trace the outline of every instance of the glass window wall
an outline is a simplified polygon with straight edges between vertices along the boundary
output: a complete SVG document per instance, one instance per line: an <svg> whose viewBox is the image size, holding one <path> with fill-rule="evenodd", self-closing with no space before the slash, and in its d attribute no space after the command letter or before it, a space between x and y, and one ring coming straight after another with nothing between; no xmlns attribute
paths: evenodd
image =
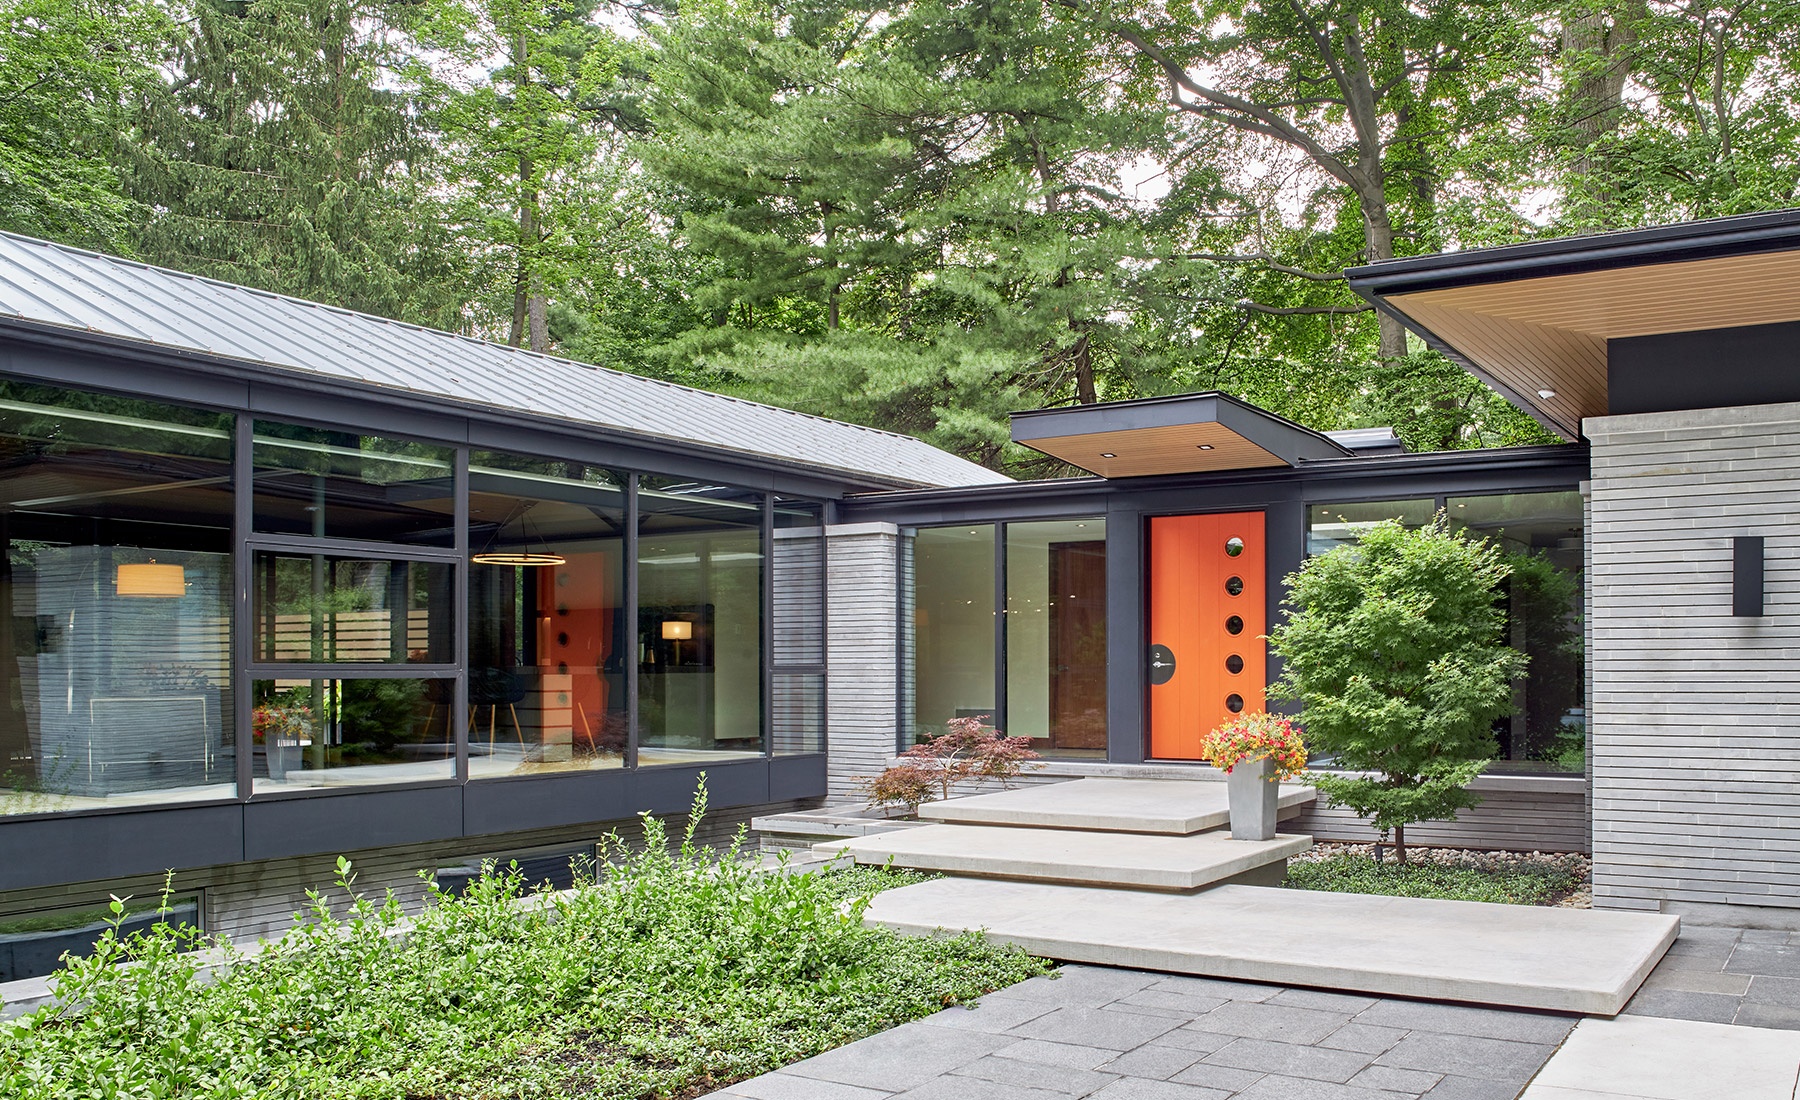
<svg viewBox="0 0 1800 1100"><path fill-rule="evenodd" d="M338 538L446 548L455 545L453 448L428 443L257 420L253 450L255 489L254 519L256 531L291 535Z"/></svg>
<svg viewBox="0 0 1800 1100"><path fill-rule="evenodd" d="M775 499L771 565L773 589L771 724L774 754L825 752L825 543L822 506L816 502L779 498Z"/></svg>
<svg viewBox="0 0 1800 1100"><path fill-rule="evenodd" d="M236 792L229 625L232 582L232 417L145 401L0 381L0 623L0 814L64 811L230 797Z"/></svg>
<svg viewBox="0 0 1800 1100"><path fill-rule="evenodd" d="M99 937L117 921L120 936L149 931L154 925L163 924L199 931L201 918L200 895L192 893L167 897L123 898L124 913L117 917L110 910L110 899L95 899L91 904L0 915L0 983L50 975L60 969L63 955L90 956Z"/></svg>
<svg viewBox="0 0 1800 1100"><path fill-rule="evenodd" d="M910 586L913 593L905 626L910 634L906 648L912 665L912 739L928 738L943 733L946 722L959 717L984 716L994 722L997 701L995 677L996 646L995 527L990 524L919 529L910 540Z"/></svg>
<svg viewBox="0 0 1800 1100"><path fill-rule="evenodd" d="M764 498L760 493L724 486L644 476L639 478L638 597L639 765L648 766L756 756L763 752Z"/></svg>
<svg viewBox="0 0 1800 1100"><path fill-rule="evenodd" d="M294 678L254 680L252 723L257 765L256 791L263 794L332 787L353 787L454 779L453 679L446 678ZM505 734L487 729L469 734L472 745L480 737L496 738Z"/></svg>
<svg viewBox="0 0 1800 1100"><path fill-rule="evenodd" d="M355 558L323 554L257 551L253 563L254 660L264 663L452 664L455 660L452 616L454 569L450 562Z"/></svg>
<svg viewBox="0 0 1800 1100"><path fill-rule="evenodd" d="M1105 759L1107 746L1106 689L1106 550L1104 518L1006 524L1006 672L1005 733L1032 738L1033 748L1046 756Z"/></svg>
<svg viewBox="0 0 1800 1100"><path fill-rule="evenodd" d="M1307 554L1312 555L1324 553L1340 545L1356 542L1363 532L1383 521L1398 519L1405 527L1421 527L1430 523L1437 510L1436 499L1419 499L1310 505L1308 509Z"/></svg>
<svg viewBox="0 0 1800 1100"><path fill-rule="evenodd" d="M1579 492L1536 492L1448 499L1446 511L1453 524L1488 538L1505 552L1512 571L1505 588L1508 642L1528 657L1527 674L1515 684L1513 713L1495 724L1499 768L1513 770L1585 771L1585 666L1582 622L1583 502Z"/></svg>
<svg viewBox="0 0 1800 1100"><path fill-rule="evenodd" d="M625 593L626 474L588 464L479 451L470 460L469 765L471 778L623 767L629 734L627 612Z"/></svg>

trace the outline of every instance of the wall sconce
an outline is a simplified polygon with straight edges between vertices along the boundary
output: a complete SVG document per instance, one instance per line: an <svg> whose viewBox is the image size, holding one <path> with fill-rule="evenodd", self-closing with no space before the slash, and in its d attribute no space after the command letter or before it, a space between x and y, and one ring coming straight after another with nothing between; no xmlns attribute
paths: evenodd
<svg viewBox="0 0 1800 1100"><path fill-rule="evenodd" d="M115 588L117 596L132 598L178 598L186 595L185 569L180 565L159 564L153 558L147 563L130 563L117 565L115 577Z"/></svg>
<svg viewBox="0 0 1800 1100"><path fill-rule="evenodd" d="M1760 536L1737 536L1732 539L1733 569L1732 613L1734 617L1761 617L1764 613L1764 538Z"/></svg>

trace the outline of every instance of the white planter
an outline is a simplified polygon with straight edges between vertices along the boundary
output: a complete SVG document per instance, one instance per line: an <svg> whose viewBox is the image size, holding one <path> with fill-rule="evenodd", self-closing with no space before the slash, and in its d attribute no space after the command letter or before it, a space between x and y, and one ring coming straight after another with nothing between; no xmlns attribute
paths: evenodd
<svg viewBox="0 0 1800 1100"><path fill-rule="evenodd" d="M1280 784L1273 778L1273 766L1267 758L1240 761L1227 775L1231 838L1242 840L1268 840L1275 836Z"/></svg>

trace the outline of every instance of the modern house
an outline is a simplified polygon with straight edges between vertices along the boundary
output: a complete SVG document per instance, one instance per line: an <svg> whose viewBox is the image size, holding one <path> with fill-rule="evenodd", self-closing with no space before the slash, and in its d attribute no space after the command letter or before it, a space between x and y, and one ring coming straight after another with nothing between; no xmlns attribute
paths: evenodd
<svg viewBox="0 0 1800 1100"><path fill-rule="evenodd" d="M1797 211L1375 264L1351 273L1351 284L1570 441L1558 446L1410 455L1386 430L1319 434L1218 393L1018 413L1013 438L1095 476L1017 483L919 441L15 237L0 237L0 536L0 685L0 944L0 978L38 971L26 929L121 894L154 895L167 869L189 918L240 937L278 928L347 853L368 887L417 893L419 869L450 877L490 855L563 862L643 811L682 811L704 771L717 831L764 813L844 799L903 745L958 715L986 715L1048 756L1051 775L1192 773L1198 735L1226 714L1260 707L1278 670L1261 636L1281 613L1282 579L1304 559L1387 517L1421 524L1440 511L1526 562L1506 594L1512 640L1532 657L1477 809L1412 839L1594 852L1596 904L1783 921L1800 913L1800 764L1800 237ZM1314 809L1300 827L1323 837L1368 835L1345 812Z"/></svg>

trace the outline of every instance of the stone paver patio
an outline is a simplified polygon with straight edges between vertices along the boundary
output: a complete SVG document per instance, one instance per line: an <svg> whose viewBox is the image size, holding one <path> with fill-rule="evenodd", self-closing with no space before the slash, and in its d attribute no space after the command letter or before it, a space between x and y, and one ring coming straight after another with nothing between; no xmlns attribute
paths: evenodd
<svg viewBox="0 0 1800 1100"><path fill-rule="evenodd" d="M1057 978L1037 978L983 997L978 1008L953 1008L712 1094L716 1100L1053 1100L1398 1100L1513 1100L1575 1026L1577 1016L1381 998L1118 969L1067 965Z"/></svg>
<svg viewBox="0 0 1800 1100"><path fill-rule="evenodd" d="M1628 1014L1760 1027L1800 1030L1800 933L1766 930L1688 926L1624 1010Z"/></svg>

